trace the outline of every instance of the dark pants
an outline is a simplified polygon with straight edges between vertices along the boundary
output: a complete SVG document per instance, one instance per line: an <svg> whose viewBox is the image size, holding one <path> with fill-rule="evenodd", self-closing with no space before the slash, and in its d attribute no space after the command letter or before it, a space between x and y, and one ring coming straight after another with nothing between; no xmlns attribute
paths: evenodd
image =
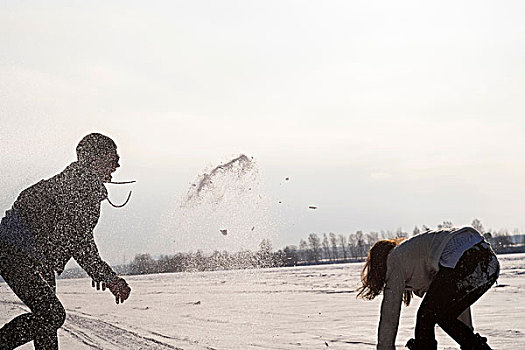
<svg viewBox="0 0 525 350"><path fill-rule="evenodd" d="M5 244L0 244L0 274L13 291L31 311L16 317L0 329L0 350L14 349L30 341L34 341L35 350L58 350L58 343L57 330L63 325L66 316L64 308L55 294L56 287L54 271L34 263L25 254L6 248Z"/></svg>
<svg viewBox="0 0 525 350"><path fill-rule="evenodd" d="M440 267L440 271L435 276L418 310L415 333L416 342L423 344L431 344L435 342L435 325L437 324L463 348L467 348L476 342L476 336L470 328L458 319L459 315L482 296L495 282L499 275L499 263L489 244L483 241L465 252L454 269L444 267Z"/></svg>

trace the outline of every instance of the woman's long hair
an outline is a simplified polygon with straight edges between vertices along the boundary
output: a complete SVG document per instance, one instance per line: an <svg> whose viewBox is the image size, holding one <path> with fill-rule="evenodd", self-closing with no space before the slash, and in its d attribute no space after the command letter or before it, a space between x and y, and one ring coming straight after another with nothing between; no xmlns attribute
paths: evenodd
<svg viewBox="0 0 525 350"><path fill-rule="evenodd" d="M357 296L367 300L372 300L383 291L385 285L385 281L387 269L387 259L390 252L406 238L395 238L393 239L389 239L377 241L370 250L365 264L361 273L361 278L362 286L358 288L358 292ZM403 297L404 302L408 307L412 296L412 292L408 291L405 291Z"/></svg>

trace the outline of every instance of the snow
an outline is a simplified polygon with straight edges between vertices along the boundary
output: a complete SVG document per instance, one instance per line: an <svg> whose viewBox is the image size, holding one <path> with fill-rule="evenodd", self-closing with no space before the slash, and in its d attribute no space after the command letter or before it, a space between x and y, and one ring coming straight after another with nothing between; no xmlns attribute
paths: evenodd
<svg viewBox="0 0 525 350"><path fill-rule="evenodd" d="M131 298L122 305L116 305L110 293L93 290L89 279L58 280L58 294L68 313L66 324L59 330L61 349L325 349L375 349L376 333L381 296L370 302L355 298L362 263L352 263L291 268L149 275L126 277L132 288ZM523 301L525 282L525 254L499 255L502 267L499 282L472 307L476 331L489 338L489 344L495 349L525 349L525 305ZM1 325L27 309L5 284L0 283L0 321ZM403 307L397 342L398 349L404 349L404 343L413 336L414 319L420 299L416 298L409 308ZM437 338L440 349L456 349L460 348L445 334L438 329ZM20 349L33 349L32 344L27 344Z"/></svg>

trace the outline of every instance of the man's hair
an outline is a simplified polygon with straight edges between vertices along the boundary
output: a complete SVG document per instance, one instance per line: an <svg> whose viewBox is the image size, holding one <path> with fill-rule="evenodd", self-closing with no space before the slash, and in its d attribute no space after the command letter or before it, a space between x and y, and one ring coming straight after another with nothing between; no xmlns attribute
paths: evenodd
<svg viewBox="0 0 525 350"><path fill-rule="evenodd" d="M77 157L78 161L83 162L91 162L99 157L107 154L117 148L116 144L110 137L103 135L99 133L90 133L83 138L78 144L76 148Z"/></svg>

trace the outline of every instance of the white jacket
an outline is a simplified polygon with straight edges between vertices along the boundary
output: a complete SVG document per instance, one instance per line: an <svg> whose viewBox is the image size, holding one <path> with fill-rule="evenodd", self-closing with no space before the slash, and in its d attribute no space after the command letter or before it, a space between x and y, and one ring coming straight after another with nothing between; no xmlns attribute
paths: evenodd
<svg viewBox="0 0 525 350"><path fill-rule="evenodd" d="M392 250L387 259L387 269L385 283L378 334L377 350L394 350L399 321L401 305L405 289L412 291L419 297L423 297L430 285L434 276L439 270L439 263L442 252L449 241L455 234L467 230L477 231L471 227L465 227L460 229L449 229L437 231L428 231L413 237L403 242ZM470 310L466 310L460 319L471 327Z"/></svg>

